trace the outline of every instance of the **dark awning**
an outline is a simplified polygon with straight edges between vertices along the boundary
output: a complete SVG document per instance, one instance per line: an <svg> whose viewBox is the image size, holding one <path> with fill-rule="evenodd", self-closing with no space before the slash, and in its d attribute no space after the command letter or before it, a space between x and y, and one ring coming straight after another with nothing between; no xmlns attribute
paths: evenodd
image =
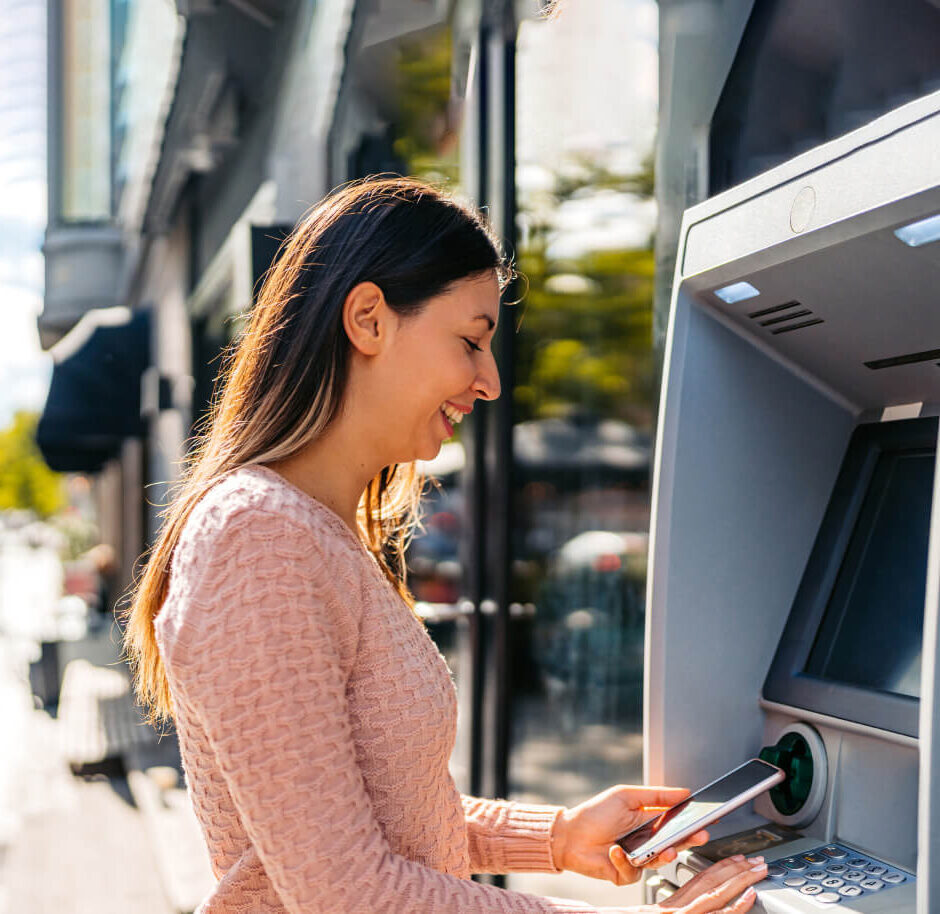
<svg viewBox="0 0 940 914"><path fill-rule="evenodd" d="M98 472L107 460L117 457L124 438L144 436L145 424L141 417L141 375L150 362L150 312L115 308L89 312L51 351L55 362L49 392L36 434L37 444L48 465L55 471Z"/></svg>

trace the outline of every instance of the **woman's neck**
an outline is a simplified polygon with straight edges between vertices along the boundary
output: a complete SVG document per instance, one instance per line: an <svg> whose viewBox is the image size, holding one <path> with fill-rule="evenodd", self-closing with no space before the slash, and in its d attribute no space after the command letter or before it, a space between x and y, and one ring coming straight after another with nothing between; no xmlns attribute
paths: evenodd
<svg viewBox="0 0 940 914"><path fill-rule="evenodd" d="M358 537L357 511L362 492L382 467L374 467L361 458L351 455L362 454L362 449L335 423L329 431L300 451L282 460L272 462L269 466L298 488L336 513Z"/></svg>

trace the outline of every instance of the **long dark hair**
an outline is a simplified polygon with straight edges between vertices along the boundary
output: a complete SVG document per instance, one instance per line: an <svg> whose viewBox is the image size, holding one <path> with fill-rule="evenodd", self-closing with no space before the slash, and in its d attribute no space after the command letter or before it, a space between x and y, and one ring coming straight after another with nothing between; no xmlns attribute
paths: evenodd
<svg viewBox="0 0 940 914"><path fill-rule="evenodd" d="M345 392L351 347L343 326L342 307L352 287L369 280L381 288L390 307L401 316L413 316L459 280L494 271L503 289L512 274L495 237L476 210L419 181L397 177L381 177L347 184L316 205L287 238L265 280L242 335L226 353L212 406L165 509L161 530L143 570L129 592L125 646L133 668L138 698L156 720L172 717L172 703L152 624L167 594L173 553L192 508L211 486L236 467L283 460L320 436L336 415ZM361 537L401 595L413 608L414 602L406 583L404 552L418 519L418 508L425 477L411 464L385 466L361 494L357 519Z"/></svg>

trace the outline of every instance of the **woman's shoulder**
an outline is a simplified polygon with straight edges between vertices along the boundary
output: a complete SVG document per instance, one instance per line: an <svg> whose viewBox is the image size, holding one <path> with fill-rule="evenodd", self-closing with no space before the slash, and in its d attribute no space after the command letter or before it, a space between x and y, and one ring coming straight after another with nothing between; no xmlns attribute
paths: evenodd
<svg viewBox="0 0 940 914"><path fill-rule="evenodd" d="M176 609L163 615L169 617L208 594L215 600L232 588L289 587L302 580L326 594L344 586L351 594L362 577L361 561L368 554L341 519L266 467L252 465L234 469L212 485L195 504L184 524L172 555L167 603Z"/></svg>
<svg viewBox="0 0 940 914"><path fill-rule="evenodd" d="M175 550L174 566L190 568L216 558L230 546L252 547L252 556L260 558L266 555L285 557L294 552L299 558L319 556L324 562L356 561L365 552L353 533L336 514L295 487L274 471L262 465L249 465L232 470L212 485L193 507L185 523Z"/></svg>
<svg viewBox="0 0 940 914"><path fill-rule="evenodd" d="M280 522L286 529L293 528L300 532L348 542L355 546L355 536L342 520L328 508L307 495L270 468L262 465L247 465L232 470L212 485L193 508L184 529L191 534L216 534L235 523L268 521L274 527Z"/></svg>

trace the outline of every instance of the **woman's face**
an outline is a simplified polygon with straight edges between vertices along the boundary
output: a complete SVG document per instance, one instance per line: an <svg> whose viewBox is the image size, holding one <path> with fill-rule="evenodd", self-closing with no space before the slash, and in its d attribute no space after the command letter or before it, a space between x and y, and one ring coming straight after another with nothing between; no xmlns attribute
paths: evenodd
<svg viewBox="0 0 940 914"><path fill-rule="evenodd" d="M374 406L381 405L382 415L376 420L383 431L382 451L389 454L388 463L431 459L437 455L443 442L453 435L453 428L471 410L478 399L493 400L500 395L500 383L491 345L498 318L500 293L495 273L457 281L449 292L429 300L422 312L416 316L403 319L391 312L389 341L375 362L371 380Z"/></svg>

